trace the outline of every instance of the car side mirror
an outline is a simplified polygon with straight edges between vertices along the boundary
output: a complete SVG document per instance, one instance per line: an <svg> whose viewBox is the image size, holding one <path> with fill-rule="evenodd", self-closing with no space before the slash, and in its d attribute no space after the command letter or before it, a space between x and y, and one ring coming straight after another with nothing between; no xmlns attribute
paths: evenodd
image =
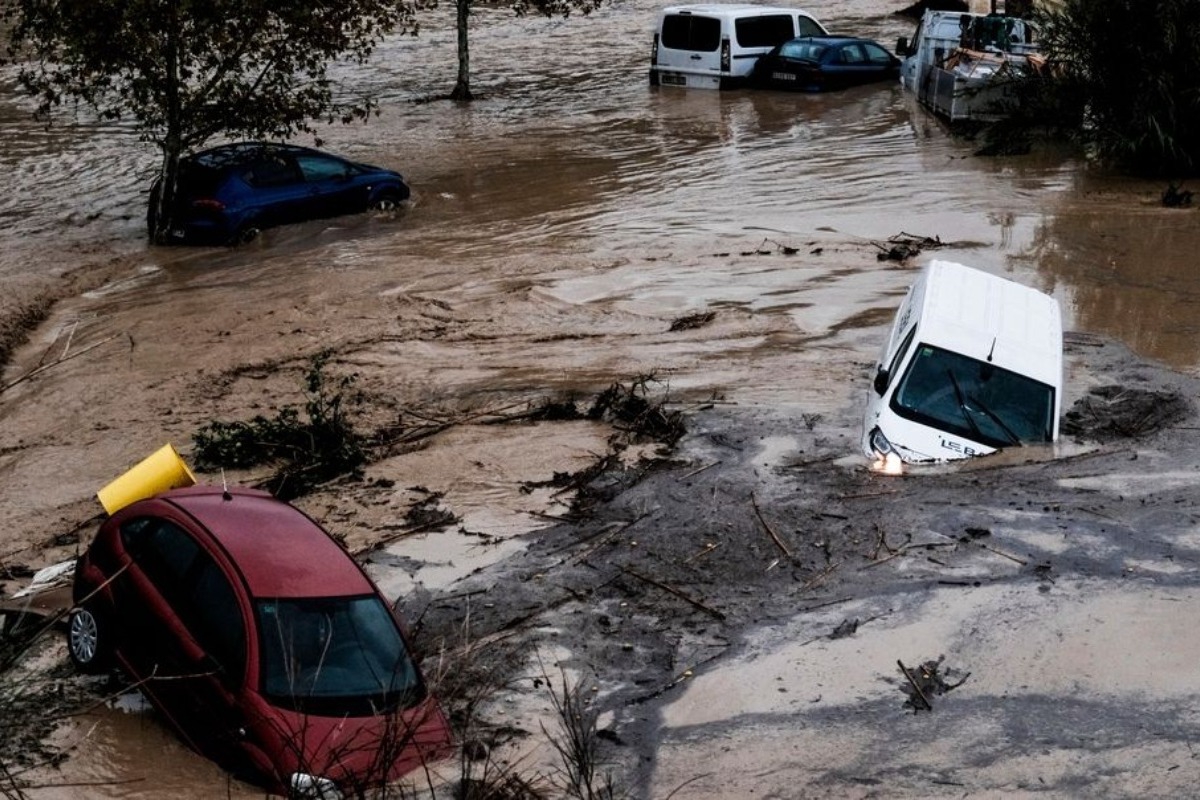
<svg viewBox="0 0 1200 800"><path fill-rule="evenodd" d="M888 371L881 366L877 371L873 381L873 389L878 395L882 396L888 387L889 377Z"/></svg>
<svg viewBox="0 0 1200 800"><path fill-rule="evenodd" d="M902 36L897 38L896 49L896 54L899 56L907 56L911 54L908 51L908 40L906 36Z"/></svg>

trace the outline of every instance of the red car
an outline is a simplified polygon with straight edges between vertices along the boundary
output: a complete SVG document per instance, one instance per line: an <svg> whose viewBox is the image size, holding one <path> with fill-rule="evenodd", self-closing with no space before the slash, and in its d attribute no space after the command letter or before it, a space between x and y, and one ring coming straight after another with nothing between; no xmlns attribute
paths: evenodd
<svg viewBox="0 0 1200 800"><path fill-rule="evenodd" d="M92 674L119 665L190 746L238 775L290 796L329 798L357 794L447 755L452 740L445 717L413 661L401 623L365 572L323 528L297 509L260 491L190 486L133 503L107 519L75 569L74 610L69 620L68 651L78 669Z"/></svg>

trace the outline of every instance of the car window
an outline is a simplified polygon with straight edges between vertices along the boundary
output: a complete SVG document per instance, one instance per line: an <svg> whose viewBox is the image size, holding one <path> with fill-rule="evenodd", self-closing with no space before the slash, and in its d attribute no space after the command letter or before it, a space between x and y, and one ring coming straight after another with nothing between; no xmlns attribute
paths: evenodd
<svg viewBox="0 0 1200 800"><path fill-rule="evenodd" d="M185 161L181 164L178 182L178 192L184 195L211 195L217 193L225 177L221 171L197 163Z"/></svg>
<svg viewBox="0 0 1200 800"><path fill-rule="evenodd" d="M822 55L827 50L826 46L815 42L802 40L789 41L781 46L780 53L782 57L806 60L819 61Z"/></svg>
<svg viewBox="0 0 1200 800"><path fill-rule="evenodd" d="M867 61L866 56L861 45L857 44L850 44L842 48L840 55L840 63L851 65L862 65Z"/></svg>
<svg viewBox="0 0 1200 800"><path fill-rule="evenodd" d="M200 553L196 564L186 582L186 597L181 601L180 610L183 620L205 651L234 679L240 678L245 668L245 628L240 605L233 588L218 565L205 553Z"/></svg>
<svg viewBox="0 0 1200 800"><path fill-rule="evenodd" d="M170 605L196 641L212 658L232 676L240 676L245 668L245 627L235 592L217 564L186 531L166 520L155 518L140 518L127 523L121 527L122 538L130 555Z"/></svg>
<svg viewBox="0 0 1200 800"><path fill-rule="evenodd" d="M891 59L890 54L882 47L873 43L865 43L863 46L871 63L875 65L885 65L890 63Z"/></svg>
<svg viewBox="0 0 1200 800"><path fill-rule="evenodd" d="M303 177L299 170L291 159L278 154L267 154L262 159L255 161L244 175L246 182L257 188L263 188L284 186L301 182Z"/></svg>
<svg viewBox="0 0 1200 800"><path fill-rule="evenodd" d="M717 18L675 14L666 16L663 21L661 39L662 46L673 49L707 52L716 52L720 45L721 24Z"/></svg>
<svg viewBox="0 0 1200 800"><path fill-rule="evenodd" d="M352 166L348 163L340 160L316 155L298 155L295 160L301 171L306 182L318 182L353 174Z"/></svg>
<svg viewBox="0 0 1200 800"><path fill-rule="evenodd" d="M797 36L792 15L783 15L769 15L738 18L735 22L735 35L738 43L744 47L774 47Z"/></svg>
<svg viewBox="0 0 1200 800"><path fill-rule="evenodd" d="M910 329L904 338L902 343L895 353L887 371L889 383L895 378L897 371L905 356L910 348L916 332L916 327L915 323Z"/></svg>
<svg viewBox="0 0 1200 800"><path fill-rule="evenodd" d="M128 553L155 584L170 591L177 587L193 564L200 548L190 535L173 524L159 518L141 518L125 524L121 529L122 540Z"/></svg>

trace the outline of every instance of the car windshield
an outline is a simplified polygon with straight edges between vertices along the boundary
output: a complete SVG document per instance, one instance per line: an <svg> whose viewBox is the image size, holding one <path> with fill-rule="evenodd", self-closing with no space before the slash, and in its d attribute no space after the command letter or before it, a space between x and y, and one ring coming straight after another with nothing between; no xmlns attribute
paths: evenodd
<svg viewBox="0 0 1200 800"><path fill-rule="evenodd" d="M819 61L827 46L809 41L797 41L788 42L782 45L780 51L780 57L803 60Z"/></svg>
<svg viewBox="0 0 1200 800"><path fill-rule="evenodd" d="M1051 386L982 361L933 346L920 344L893 397L892 407L900 416L994 447L1003 447L1022 443L1050 442L1053 436L1055 391Z"/></svg>
<svg viewBox="0 0 1200 800"><path fill-rule="evenodd" d="M362 716L418 703L425 696L423 686L397 626L383 601L376 595L345 598L285 599L261 600L257 604L262 651L262 691L275 704L315 714Z"/></svg>

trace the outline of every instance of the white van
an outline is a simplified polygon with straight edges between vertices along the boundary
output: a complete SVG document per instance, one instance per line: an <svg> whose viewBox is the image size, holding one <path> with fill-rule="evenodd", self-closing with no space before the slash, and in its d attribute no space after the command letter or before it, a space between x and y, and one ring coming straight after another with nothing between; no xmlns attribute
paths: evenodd
<svg viewBox="0 0 1200 800"><path fill-rule="evenodd" d="M723 89L744 85L758 58L777 45L796 37L828 35L826 29L811 15L799 9L740 4L704 4L667 7L662 11L654 34L649 77L651 85Z"/></svg>
<svg viewBox="0 0 1200 800"><path fill-rule="evenodd" d="M902 302L877 367L864 418L862 446L866 455L893 472L903 463L941 461L988 454L1006 446L1052 442L1058 438L1063 376L1061 315L1057 300L1027 286L957 263L934 260L925 268Z"/></svg>

